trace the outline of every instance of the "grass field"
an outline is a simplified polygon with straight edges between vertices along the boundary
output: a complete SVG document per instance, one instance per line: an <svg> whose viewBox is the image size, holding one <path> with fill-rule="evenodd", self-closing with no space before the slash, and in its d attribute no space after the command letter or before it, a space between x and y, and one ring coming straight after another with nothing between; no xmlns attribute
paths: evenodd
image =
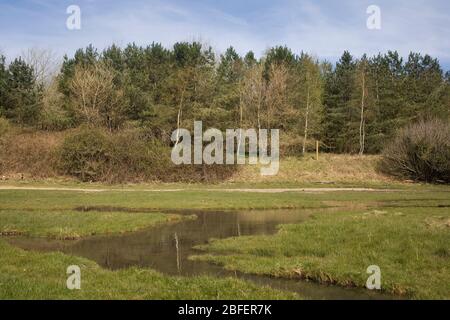
<svg viewBox="0 0 450 320"><path fill-rule="evenodd" d="M242 299L294 299L296 295L279 291L266 287L256 286L251 283L231 278L225 279L219 279L208 277L200 277L186 278L165 276L155 271L147 269L138 269L134 268L118 271L109 271L101 268L93 262L82 258L74 257L58 253L47 254L28 252L11 247L0 240L0 299L233 299L238 297ZM81 290L68 290L66 286L67 275L66 270L69 265L78 265L81 269Z"/></svg>
<svg viewBox="0 0 450 320"><path fill-rule="evenodd" d="M174 222L188 218L188 216L184 216L156 213L145 213L135 212L131 213L117 212L96 212L94 211L84 212L68 210L64 211L49 211L45 210L27 211L13 210L15 211L0 211L0 235L21 235L37 237L45 237L55 239L72 240L87 236L99 234L105 234L131 232L163 223Z"/></svg>
<svg viewBox="0 0 450 320"><path fill-rule="evenodd" d="M340 191L330 192L321 192L317 189L313 192L284 192L280 193L236 192L224 192L224 188L259 188L259 185L243 184L238 186L232 185L217 185L212 187L192 185L178 185L167 188L171 190L162 193L163 188L152 188L159 191L144 190L140 187L127 187L122 190L115 188L109 191L97 192L45 190L4 190L0 190L0 210L17 210L21 209L30 210L71 210L84 207L122 207L140 209L168 210L173 209L200 209L217 210L296 208L313 208L335 206L363 205L384 206L433 206L439 204L450 204L450 186L417 185L405 186L399 188L395 185L385 185L377 191L373 192ZM384 192L388 188L394 188L396 191ZM84 188L84 184L77 187Z"/></svg>
<svg viewBox="0 0 450 320"><path fill-rule="evenodd" d="M345 286L364 286L367 266L375 264L380 266L382 273L382 288L387 292L403 295L410 298L449 298L449 250L450 187L377 181L365 184L360 181L351 181L331 184L272 181L268 182L238 181L215 185L183 184L106 186L98 184L81 184L70 182L0 182L0 232L4 235L19 233L25 235L66 239L96 234L128 232L169 222L179 219L178 210L248 210L290 208L294 209L311 208L318 210L306 223L282 226L277 234L270 236L253 236L211 241L210 245L202 247L206 254L193 257L222 265L226 268L249 273L291 278L298 277ZM184 298L223 298L227 299L254 298L299 298L291 294L272 290L234 279L218 279L206 277L182 278L163 275L152 270L135 268L118 271L108 271L85 259L56 253L47 254L24 251L10 246L0 238L0 298L134 298ZM84 289L79 292L68 291L64 286L66 265L80 263L83 267L86 281ZM326 191L330 187L366 187L376 189L368 191ZM332 213L320 213L321 208L335 208ZM11 185L28 189L7 189ZM276 188L297 188L279 192ZM56 190L31 190L44 187ZM258 187L265 190L247 190Z"/></svg>
<svg viewBox="0 0 450 320"><path fill-rule="evenodd" d="M209 253L192 258L217 263L230 270L238 270L246 273L259 274L281 277L310 279L314 281L345 286L355 286L364 287L368 277L366 270L368 266L377 265L381 268L382 280L382 289L387 292L414 298L425 298L450 299L450 210L446 208L390 208L383 210L368 210L356 212L345 212L315 214L314 218L299 225L283 225L275 236L253 236L216 240L200 248Z"/></svg>

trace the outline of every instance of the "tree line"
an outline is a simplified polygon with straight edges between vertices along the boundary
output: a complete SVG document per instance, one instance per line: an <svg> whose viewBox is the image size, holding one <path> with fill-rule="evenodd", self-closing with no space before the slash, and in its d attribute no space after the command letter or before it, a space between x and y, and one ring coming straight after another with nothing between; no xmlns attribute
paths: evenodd
<svg viewBox="0 0 450 320"><path fill-rule="evenodd" d="M432 118L450 119L450 72L444 73L437 59L413 52L404 60L396 50L370 57L366 55L355 57L346 51L334 65L303 52L296 54L283 45L271 48L259 59L252 51L242 56L231 47L218 57L210 47L198 42L178 42L170 50L155 42L146 47L130 44L124 48L112 45L101 52L92 46L77 50L73 57L65 56L60 70L51 81L45 82L35 63L19 56L7 65L4 57L0 55L0 115L21 126L31 126L45 130L62 130L85 124L113 131L131 127L145 128L152 137L169 144L171 132L177 128L192 129L194 120L203 120L204 127L227 128L280 128L282 134L280 142L286 153L299 154L306 152L310 146L310 141L319 140L323 150L340 153L379 153L397 129L415 121Z"/></svg>

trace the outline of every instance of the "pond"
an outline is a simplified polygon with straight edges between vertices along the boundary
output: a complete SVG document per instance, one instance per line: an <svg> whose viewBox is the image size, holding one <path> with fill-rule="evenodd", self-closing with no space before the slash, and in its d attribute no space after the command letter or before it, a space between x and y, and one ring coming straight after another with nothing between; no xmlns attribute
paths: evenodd
<svg viewBox="0 0 450 320"><path fill-rule="evenodd" d="M214 238L220 239L250 235L274 234L279 224L300 223L309 218L313 210L256 210L254 211L228 212L195 212L197 219L185 220L179 223L167 224L135 232L118 235L96 236L87 238L77 241L64 241L21 237L9 238L10 243L23 249L47 252L52 251L59 251L69 254L84 257L97 262L101 266L112 270L135 266L151 268L165 274L186 276L207 275L218 277L233 276L278 289L298 292L302 297L312 299L392 299L392 297L375 292L359 288L344 288L336 286L328 286L302 280L290 279L282 279L264 276L258 276L228 271L217 265L199 261L191 261L187 257L201 253L194 246L207 243L209 239ZM183 214L193 214L193 212L184 212Z"/></svg>

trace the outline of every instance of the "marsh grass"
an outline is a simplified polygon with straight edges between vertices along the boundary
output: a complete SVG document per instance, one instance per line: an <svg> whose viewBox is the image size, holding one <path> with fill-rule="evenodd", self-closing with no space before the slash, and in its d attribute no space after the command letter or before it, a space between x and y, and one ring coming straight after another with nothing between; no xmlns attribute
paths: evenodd
<svg viewBox="0 0 450 320"><path fill-rule="evenodd" d="M194 218L193 216L183 216L171 214L155 213L143 213L135 212L131 213L123 212L99 212L93 211L85 212L66 210L68 211L56 211L38 210L34 211L14 210L8 211L0 211L0 235L6 236L19 235L57 239L72 240L91 235L131 232L164 223L185 219Z"/></svg>
<svg viewBox="0 0 450 320"><path fill-rule="evenodd" d="M365 272L369 265L376 264L382 268L382 290L414 298L449 298L450 266L448 244L450 240L448 223L450 216L450 189L445 186L415 185L401 187L398 191L356 192L343 191L306 193L302 192L268 193L244 192L221 192L220 186L200 187L196 185L176 185L182 190L175 192L144 191L141 186L123 188L132 191L108 190L100 192L25 190L0 190L0 230L6 235L24 234L34 236L66 238L105 233L118 233L136 230L180 218L175 215L159 213L180 210L236 210L240 209L317 208L317 214L303 224L281 226L277 235L244 237L212 241L210 245L202 247L206 254L194 258L220 264L231 270L289 278L302 278L343 286L363 286L368 276ZM150 270L136 268L114 272L101 269L91 261L57 253L47 254L28 252L7 246L0 238L0 298L117 299L121 298L144 299L238 299L268 299L289 298L293 296L233 279L220 280L206 277L185 278L169 277ZM80 264L86 285L80 293L65 289L66 267L72 264ZM331 213L320 213L320 208L335 207ZM100 208L125 208L121 210L101 211ZM93 211L75 211L81 207L93 208Z"/></svg>
<svg viewBox="0 0 450 320"><path fill-rule="evenodd" d="M222 186L211 187L213 191L189 185L178 185L171 188L181 188L176 192L163 192L143 190L138 187L127 187L122 190L115 190L99 192L32 190L0 190L0 210L16 210L20 209L29 210L71 210L75 208L85 206L90 207L94 206L125 207L136 209L170 210L175 209L220 210L255 209L308 208L313 208L347 206L352 203L377 206L423 206L450 205L450 188L446 186L415 186L392 192L384 192L381 188L380 192L358 192L344 191L307 193L303 192L268 193L244 192L221 192Z"/></svg>
<svg viewBox="0 0 450 320"><path fill-rule="evenodd" d="M268 287L258 286L252 283L232 278L219 279L210 277L194 277L190 278L165 276L153 270L133 268L116 271L111 271L103 269L93 262L87 259L65 255L61 253L44 253L29 252L14 248L0 240L0 299L290 299L299 298L294 294L275 290ZM78 265L81 270L81 290L69 290L66 286L67 275L66 270L69 265Z"/></svg>
<svg viewBox="0 0 450 320"><path fill-rule="evenodd" d="M382 273L382 289L387 292L412 298L439 299L450 299L450 263L448 251L450 240L450 229L446 224L450 216L449 208L387 208L355 212L323 213L317 214L311 219L301 224L281 226L279 232L272 236L253 236L211 241L210 244L198 247L208 254L192 257L192 259L207 261L222 265L228 270L237 270L248 273L281 277L310 279L317 282L347 286L364 287L368 276L365 271L369 265L379 265Z"/></svg>

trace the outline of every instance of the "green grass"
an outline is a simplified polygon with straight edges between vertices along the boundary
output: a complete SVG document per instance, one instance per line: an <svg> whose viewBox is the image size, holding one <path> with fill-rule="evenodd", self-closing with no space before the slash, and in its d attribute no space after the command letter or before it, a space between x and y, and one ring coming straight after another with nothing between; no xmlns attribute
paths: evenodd
<svg viewBox="0 0 450 320"><path fill-rule="evenodd" d="M171 183L155 182L141 183L107 184L99 182L84 182L73 179L64 179L60 178L52 179L22 180L4 180L0 181L0 186L31 187L53 187L72 188L95 189L118 190L148 190L155 189L159 190L170 189L200 190L211 189L236 188L260 188L264 189L271 188L304 188L311 187L315 188L340 187L361 187L385 189L387 188L404 189L423 189L424 187L428 189L442 189L443 185L435 185L423 183L414 183L395 180L350 180L328 181L303 181L289 180L287 173L285 178L276 177L272 179L251 181L251 179L238 178L239 179L213 183L201 183L197 182L189 183ZM311 175L322 168L311 169L300 167L298 175L301 175L302 170ZM258 168L251 168L258 172ZM450 190L448 186L446 190Z"/></svg>
<svg viewBox="0 0 450 320"><path fill-rule="evenodd" d="M264 185L239 183L218 185L177 185L151 186L156 189L173 188L183 190L175 192L144 191L149 186L124 186L129 192L110 190L101 192L25 190L0 190L0 233L21 233L32 236L59 238L74 238L95 234L128 232L170 221L179 216L157 212L176 213L176 210L220 210L296 208L318 208L337 207L338 213L319 213L303 224L283 226L278 234L270 236L245 237L215 241L204 248L206 254L195 258L224 265L228 269L240 270L244 272L284 277L302 277L344 286L350 285L363 286L367 278L366 269L371 264L380 265L382 274L382 286L384 290L414 298L450 298L449 242L450 186L382 184L378 187L400 189L395 192L320 192L312 193L290 192L283 193L221 192L220 188L227 187L250 188ZM84 298L89 299L110 298L114 299L127 298L182 299L289 298L293 296L233 279L218 279L205 277L187 278L168 277L151 270L133 268L128 270L114 271L105 270L88 260L56 253L46 254L22 251L6 244L0 240L0 298ZM83 276L83 290L74 292L65 289L66 267L72 264L80 264ZM97 211L76 211L81 207L90 207ZM114 208L134 209L131 212L120 212ZM287 186L273 183L272 188ZM157 210L148 214L147 209ZM354 185L338 184L345 187ZM301 187L293 184L288 187Z"/></svg>
<svg viewBox="0 0 450 320"><path fill-rule="evenodd" d="M233 278L219 279L208 277L200 277L186 278L165 276L155 271L135 268L117 271L111 271L103 269L93 262L83 258L69 256L59 253L51 253L47 254L28 252L10 246L0 240L0 299L237 299L290 299L297 298L296 294L286 293ZM67 266L78 265L81 269L81 290L70 290L66 288L67 273L66 275Z"/></svg>
<svg viewBox="0 0 450 320"><path fill-rule="evenodd" d="M389 293L400 294L411 298L450 299L450 210L446 208L390 208L386 209L357 212L323 213L316 214L313 219L301 224L282 226L277 234L272 236L253 236L211 241L209 245L201 246L208 254L191 257L194 259L213 262L222 265L227 269L238 270L248 273L269 275L280 277L297 277L311 279L316 281L341 285L364 287L369 275L365 273L368 266L377 265L381 268L382 278L382 289Z"/></svg>
<svg viewBox="0 0 450 320"><path fill-rule="evenodd" d="M416 186L395 192L343 192L303 193L295 192L275 193L221 192L220 189L213 191L199 189L191 190L189 185L185 185L182 191L174 192L155 192L143 191L136 188L129 192L119 191L89 192L30 190L0 190L0 210L10 210L15 209L36 210L40 209L51 210L65 210L85 206L99 206L156 209L154 210L191 209L225 210L248 209L306 208L314 208L359 203L377 205L433 205L437 203L450 205L450 188L446 186Z"/></svg>
<svg viewBox="0 0 450 320"><path fill-rule="evenodd" d="M57 239L77 239L86 236L101 234L119 233L135 231L162 223L184 219L189 216L184 216L170 214L156 213L97 212L93 211L85 212L67 210L65 211L50 211L41 209L33 211L15 210L6 210L0 211L0 235L22 235L38 237L45 237Z"/></svg>

